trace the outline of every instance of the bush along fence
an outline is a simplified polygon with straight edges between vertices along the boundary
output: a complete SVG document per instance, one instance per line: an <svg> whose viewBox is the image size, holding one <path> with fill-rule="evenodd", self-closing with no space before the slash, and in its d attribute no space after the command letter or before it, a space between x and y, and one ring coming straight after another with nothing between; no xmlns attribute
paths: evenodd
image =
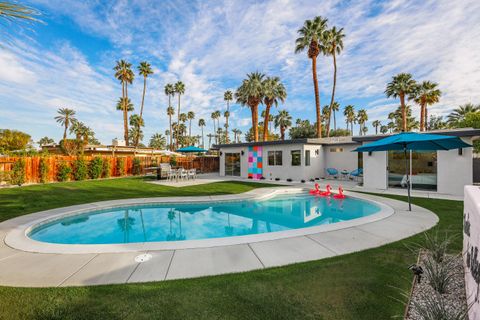
<svg viewBox="0 0 480 320"><path fill-rule="evenodd" d="M196 169L202 172L218 172L219 168L219 157L174 157L166 156L144 157L124 156L126 157L100 156L37 156L33 157L0 157L0 184L4 184L21 185L27 183L47 183L49 182L94 179L146 174L148 168L156 167L161 163L169 163L175 167L182 167L186 169Z"/></svg>

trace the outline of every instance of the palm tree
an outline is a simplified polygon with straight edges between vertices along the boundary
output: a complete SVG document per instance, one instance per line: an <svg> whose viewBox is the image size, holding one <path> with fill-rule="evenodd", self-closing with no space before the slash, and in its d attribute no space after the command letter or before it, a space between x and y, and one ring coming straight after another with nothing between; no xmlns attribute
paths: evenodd
<svg viewBox="0 0 480 320"><path fill-rule="evenodd" d="M218 110L214 112L215 118L217 121L217 131L216 131L217 133L218 143L220 143L220 138L221 138L218 134L218 132L222 132L218 130L221 130L219 120L220 122L221 112Z"/></svg>
<svg viewBox="0 0 480 320"><path fill-rule="evenodd" d="M234 139L233 140L235 144L237 141L237 136L240 130L235 128L233 129L232 130L232 131L234 135Z"/></svg>
<svg viewBox="0 0 480 320"><path fill-rule="evenodd" d="M336 125L336 112L339 111L340 106L338 102L335 101L332 106L331 109L331 113L333 113L334 126L334 130L335 132L337 128Z"/></svg>
<svg viewBox="0 0 480 320"><path fill-rule="evenodd" d="M179 81L177 81L174 85L174 89L176 94L178 95L178 101L177 118L177 122L180 123L180 117L181 99L181 95L185 93L185 86L183 82ZM178 141L179 135L177 131L176 136L176 140L177 138L176 145L177 150L178 148Z"/></svg>
<svg viewBox="0 0 480 320"><path fill-rule="evenodd" d="M72 122L75 122L75 116L76 112L72 109L66 108L60 108L56 111L59 115L54 118L56 122L61 124L64 128L63 140L63 144L65 144L67 136L67 131L70 126Z"/></svg>
<svg viewBox="0 0 480 320"><path fill-rule="evenodd" d="M256 143L258 140L258 106L262 101L264 97L263 86L263 80L265 76L264 74L258 72L254 72L247 75L247 79L244 79L241 86L236 90L235 95L237 102L243 106L247 106L250 108L252 116L252 124L253 138Z"/></svg>
<svg viewBox="0 0 480 320"><path fill-rule="evenodd" d="M20 4L15 1L12 2L8 1L2 1L0 4L0 19L5 20L9 24L16 21L39 22L41 21L35 17L41 15L40 11L37 10L31 7Z"/></svg>
<svg viewBox="0 0 480 320"><path fill-rule="evenodd" d="M416 87L416 83L411 74L405 73L400 73L393 77L392 82L388 83L385 91L386 97L400 98L400 103L402 115L402 129L405 133L407 130L407 114L406 110L405 97L411 95L415 91Z"/></svg>
<svg viewBox="0 0 480 320"><path fill-rule="evenodd" d="M217 113L216 111L211 113L211 118L213 121L213 129L215 130L213 130L215 137L215 142L217 145L216 129L216 123L215 121L217 117ZM210 142L209 145L210 147Z"/></svg>
<svg viewBox="0 0 480 320"><path fill-rule="evenodd" d="M327 128L326 130L328 138L330 134L330 116L332 112L334 101L336 86L337 68L336 59L336 55L341 53L344 47L343 42L343 38L346 36L343 32L343 28L337 29L335 26L331 29L325 31L321 40L321 50L325 56L332 56L333 58L334 73L333 78L333 84L332 89L331 100L329 108L329 115L327 123Z"/></svg>
<svg viewBox="0 0 480 320"><path fill-rule="evenodd" d="M268 141L268 128L270 121L270 109L272 105L278 106L279 101L283 103L287 96L286 90L284 86L280 81L280 77L267 77L262 83L264 96L263 101L265 105L264 122L263 137L263 141Z"/></svg>
<svg viewBox="0 0 480 320"><path fill-rule="evenodd" d="M167 114L169 118L170 136L170 141L169 146L170 144L170 150L173 150L173 143L172 138L173 140L172 133L172 117L175 113L175 111L173 107L172 106L168 106L167 109Z"/></svg>
<svg viewBox="0 0 480 320"><path fill-rule="evenodd" d="M368 120L368 116L366 110L362 109L360 109L357 114L357 120L360 126L360 135L361 135L367 131L364 131L365 126L365 122Z"/></svg>
<svg viewBox="0 0 480 320"><path fill-rule="evenodd" d="M438 84L428 81L424 81L417 85L414 91L409 95L409 99L414 100L420 107L421 114L420 115L420 131L426 131L427 123L428 123L427 108L428 106L438 102L441 95L441 91L437 88Z"/></svg>
<svg viewBox="0 0 480 320"><path fill-rule="evenodd" d="M212 134L211 133L207 134L208 139L209 137L209 150L211 146L211 139L217 136L214 135L216 134Z"/></svg>
<svg viewBox="0 0 480 320"><path fill-rule="evenodd" d="M378 132L378 127L381 127L381 122L378 120L376 120L372 122L372 125L375 129L375 133L377 136Z"/></svg>
<svg viewBox="0 0 480 320"><path fill-rule="evenodd" d="M274 124L275 128L279 128L280 130L281 140L285 140L285 133L286 129L292 125L292 121L291 123L292 118L286 110L280 110L278 114L275 116L274 120Z"/></svg>
<svg viewBox="0 0 480 320"><path fill-rule="evenodd" d="M447 117L447 122L449 126L454 127L458 125L460 123L465 120L466 115L470 113L475 113L480 112L480 104L478 105L473 105L472 103L469 103L462 105L452 111Z"/></svg>
<svg viewBox="0 0 480 320"><path fill-rule="evenodd" d="M349 130L348 126L351 125L351 129L350 132L352 136L353 134L353 124L355 120L355 113L354 106L350 105L346 105L344 109L344 115L346 122L347 126L347 130Z"/></svg>
<svg viewBox="0 0 480 320"><path fill-rule="evenodd" d="M193 111L189 111L187 114L187 118L189 121L189 137L191 137L191 123L192 121L195 117L195 113Z"/></svg>
<svg viewBox="0 0 480 320"><path fill-rule="evenodd" d="M148 62L144 61L140 63L138 67L137 67L140 76L143 76L144 81L143 86L143 90L141 104L140 114L139 116L141 121L143 121L143 114L144 102L146 90L147 77L153 74L153 71L150 64ZM138 139L136 139L135 142L135 149L138 145Z"/></svg>
<svg viewBox="0 0 480 320"><path fill-rule="evenodd" d="M383 124L380 128L380 133L382 134L386 134L388 131L388 126L384 125Z"/></svg>
<svg viewBox="0 0 480 320"><path fill-rule="evenodd" d="M123 60L118 61L114 69L115 73L115 77L121 82L122 86L122 97L121 101L125 103L129 102L128 95L128 84L132 84L134 78L134 74L131 68L131 64ZM125 142L128 146L128 105L123 105L121 109L119 109L123 111L124 125L124 136Z"/></svg>
<svg viewBox="0 0 480 320"><path fill-rule="evenodd" d="M134 111L134 107L130 99L125 97L121 97L117 102L116 106L116 110L122 111L124 116L130 111ZM127 124L127 132L126 136L124 133L124 137L128 138L128 121ZM126 141L125 142L128 146L128 141Z"/></svg>
<svg viewBox="0 0 480 320"><path fill-rule="evenodd" d="M203 129L206 125L206 123L204 119L202 117L200 120L199 118L198 125L201 129L202 144L202 148L205 148L204 139L204 129Z"/></svg>
<svg viewBox="0 0 480 320"><path fill-rule="evenodd" d="M166 145L166 141L165 137L161 134L160 133L156 133L152 135L149 142L149 147L161 150L161 149L165 149Z"/></svg>
<svg viewBox="0 0 480 320"><path fill-rule="evenodd" d="M186 133L186 129L185 122L186 122L188 118L187 114L183 113L182 112L179 116L179 121L181 122L177 128L177 129L181 131L178 134L177 139L180 137L184 137L184 136ZM181 139L184 141L185 141L185 139Z"/></svg>
<svg viewBox="0 0 480 320"><path fill-rule="evenodd" d="M229 105L230 101L233 101L233 95L232 91L228 90L224 92L224 101L226 101L227 105L227 109L225 113L224 114L226 122L225 121L226 139L226 143L229 143L229 131L228 133L229 126L229 122L228 122L230 114L229 109Z"/></svg>
<svg viewBox="0 0 480 320"><path fill-rule="evenodd" d="M129 118L129 123L131 127L129 131L129 134L133 144L135 145L135 142L138 141L143 140L143 132L141 128L142 127L144 127L144 122L142 118L138 115L136 114L132 114Z"/></svg>
<svg viewBox="0 0 480 320"><path fill-rule="evenodd" d="M318 85L316 65L317 56L319 55L320 51L319 42L323 37L323 35L327 27L327 19L318 16L311 20L306 20L302 28L297 31L300 37L296 39L296 46L295 53L299 53L308 48L308 56L312 61L312 74L315 94L316 114L316 129L318 138L322 138L322 125L320 101L320 95Z"/></svg>
<svg viewBox="0 0 480 320"><path fill-rule="evenodd" d="M387 127L389 130L391 134L395 128L395 123L392 121L387 124Z"/></svg>

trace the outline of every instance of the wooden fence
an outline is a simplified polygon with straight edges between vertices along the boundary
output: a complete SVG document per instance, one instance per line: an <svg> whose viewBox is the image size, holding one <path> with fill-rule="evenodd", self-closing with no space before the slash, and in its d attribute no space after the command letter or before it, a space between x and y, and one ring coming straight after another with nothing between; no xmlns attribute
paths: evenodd
<svg viewBox="0 0 480 320"><path fill-rule="evenodd" d="M40 182L40 164L42 157L46 163L48 168L47 179L48 182L58 181L58 166L63 163L74 169L74 163L79 157L73 156L35 156L33 157L0 157L0 183L8 183L5 179L12 170L13 164L21 159L25 160L25 183L36 183ZM142 157L126 156L122 157L108 156L100 156L104 162L109 160L111 169L110 176L112 177L121 176L117 169L117 163L119 159L123 159L124 165L124 171L127 176L133 174L133 164L136 157L140 162L141 173L146 173L145 168L155 166L161 163L170 163L170 156L152 156ZM219 168L219 157L177 157L176 162L178 167L182 167L186 169L190 169L194 168L202 172L218 172ZM92 156L81 157L88 164L96 157Z"/></svg>

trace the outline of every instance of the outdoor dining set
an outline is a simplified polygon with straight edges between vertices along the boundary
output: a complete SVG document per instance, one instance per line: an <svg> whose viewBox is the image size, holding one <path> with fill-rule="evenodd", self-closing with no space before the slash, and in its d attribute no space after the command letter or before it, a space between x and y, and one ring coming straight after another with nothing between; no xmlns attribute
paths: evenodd
<svg viewBox="0 0 480 320"><path fill-rule="evenodd" d="M197 169L185 169L182 167L177 168L173 167L169 164L165 163L162 163L158 166L154 167L146 168L148 170L156 170L157 174L157 180L165 179L169 181L192 180L196 179L197 175Z"/></svg>

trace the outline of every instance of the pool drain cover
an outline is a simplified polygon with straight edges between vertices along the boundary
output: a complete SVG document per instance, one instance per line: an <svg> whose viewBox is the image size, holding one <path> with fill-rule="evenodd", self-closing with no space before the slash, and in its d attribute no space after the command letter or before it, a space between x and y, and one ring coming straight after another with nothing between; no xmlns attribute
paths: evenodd
<svg viewBox="0 0 480 320"><path fill-rule="evenodd" d="M135 257L135 261L139 263L145 262L151 259L152 257L152 255L150 254L143 254L139 255Z"/></svg>

